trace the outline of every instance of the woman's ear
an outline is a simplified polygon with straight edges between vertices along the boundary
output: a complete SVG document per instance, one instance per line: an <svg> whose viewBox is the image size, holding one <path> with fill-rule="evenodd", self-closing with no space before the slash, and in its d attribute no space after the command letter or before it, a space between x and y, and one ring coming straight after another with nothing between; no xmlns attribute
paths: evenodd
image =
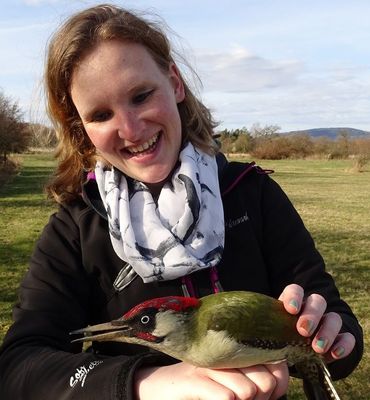
<svg viewBox="0 0 370 400"><path fill-rule="evenodd" d="M174 89L175 97L177 103L179 103L183 101L185 97L185 93L184 84L179 71L175 63L171 62L170 66L169 67L169 78Z"/></svg>

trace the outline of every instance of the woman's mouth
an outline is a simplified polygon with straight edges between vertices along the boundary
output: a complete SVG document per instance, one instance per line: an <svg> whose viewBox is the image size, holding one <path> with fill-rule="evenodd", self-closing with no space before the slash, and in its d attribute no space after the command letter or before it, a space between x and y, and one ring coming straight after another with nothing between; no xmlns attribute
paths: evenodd
<svg viewBox="0 0 370 400"><path fill-rule="evenodd" d="M154 151L157 145L161 132L159 132L156 134L146 142L141 144L137 146L134 146L124 149L133 156L137 157L138 156L142 156L148 154L149 154Z"/></svg>

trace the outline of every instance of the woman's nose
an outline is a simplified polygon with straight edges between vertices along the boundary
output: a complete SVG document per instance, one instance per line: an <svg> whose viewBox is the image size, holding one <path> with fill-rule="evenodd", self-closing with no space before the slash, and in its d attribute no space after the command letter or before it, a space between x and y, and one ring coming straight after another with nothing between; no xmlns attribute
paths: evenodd
<svg viewBox="0 0 370 400"><path fill-rule="evenodd" d="M117 130L119 137L126 140L131 142L135 142L139 140L141 135L141 131L143 126L143 122L140 117L136 112L132 111L125 112L120 112L118 116Z"/></svg>

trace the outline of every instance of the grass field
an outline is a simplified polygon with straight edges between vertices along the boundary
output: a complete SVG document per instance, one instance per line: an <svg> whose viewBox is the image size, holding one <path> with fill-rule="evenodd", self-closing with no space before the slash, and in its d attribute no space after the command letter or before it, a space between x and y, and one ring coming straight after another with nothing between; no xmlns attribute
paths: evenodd
<svg viewBox="0 0 370 400"><path fill-rule="evenodd" d="M18 175L10 182L0 189L0 310L0 341L10 323L11 306L16 299L16 288L27 267L29 257L35 242L39 236L41 231L54 207L46 201L43 192L43 185L53 169L53 162L49 153L30 155L22 155L22 161L23 167Z"/></svg>
<svg viewBox="0 0 370 400"><path fill-rule="evenodd" d="M271 168L275 170L273 176L281 185L288 194L306 223L327 263L328 270L334 275L343 298L352 306L364 329L365 337L365 355L358 369L347 379L336 384L344 400L369 400L370 353L368 349L370 329L370 195L370 168L362 173L351 172L352 160L301 160L263 161L258 162L264 168ZM16 299L16 288L27 266L27 262L35 242L54 207L46 201L42 191L42 186L54 165L49 154L22 155L23 168L17 177L0 190L0 341L10 323L11 306ZM303 399L299 385L295 381L290 390L291 399Z"/></svg>

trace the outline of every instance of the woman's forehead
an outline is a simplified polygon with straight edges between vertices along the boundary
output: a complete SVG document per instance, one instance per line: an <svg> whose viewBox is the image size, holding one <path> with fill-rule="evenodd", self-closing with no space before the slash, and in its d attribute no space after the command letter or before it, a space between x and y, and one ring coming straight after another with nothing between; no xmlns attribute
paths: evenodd
<svg viewBox="0 0 370 400"><path fill-rule="evenodd" d="M82 71L84 75L89 72L105 73L116 72L124 69L129 70L134 74L138 69L141 73L148 69L152 73L157 70L162 72L149 51L143 45L132 42L125 42L116 40L102 41L97 45L87 54L81 59L73 72L78 72Z"/></svg>

